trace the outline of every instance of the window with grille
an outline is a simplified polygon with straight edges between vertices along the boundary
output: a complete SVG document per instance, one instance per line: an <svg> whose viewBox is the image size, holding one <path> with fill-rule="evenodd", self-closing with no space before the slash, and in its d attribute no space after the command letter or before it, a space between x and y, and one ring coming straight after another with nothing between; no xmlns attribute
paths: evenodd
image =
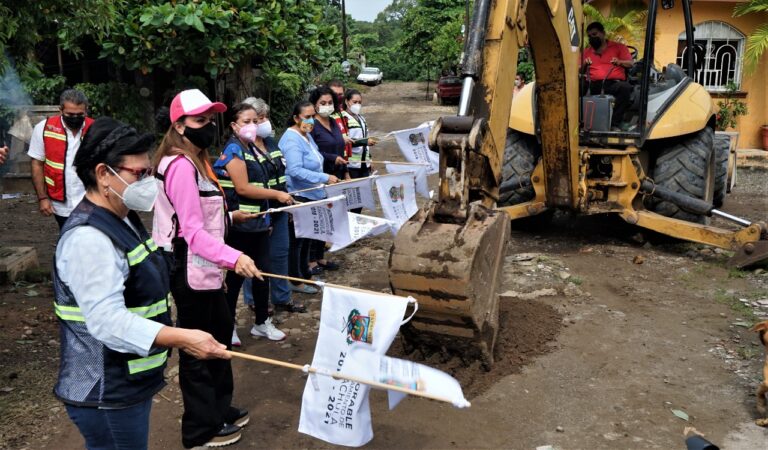
<svg viewBox="0 0 768 450"><path fill-rule="evenodd" d="M725 91L729 82L734 82L739 89L741 82L742 64L745 36L734 27L724 22L716 21L707 21L695 26L695 44L704 51L695 53L698 66L700 57L704 58L703 64L700 69L696 71L695 81L711 91ZM683 66L688 49L686 45L686 35L683 31L679 36L677 56L678 65Z"/></svg>

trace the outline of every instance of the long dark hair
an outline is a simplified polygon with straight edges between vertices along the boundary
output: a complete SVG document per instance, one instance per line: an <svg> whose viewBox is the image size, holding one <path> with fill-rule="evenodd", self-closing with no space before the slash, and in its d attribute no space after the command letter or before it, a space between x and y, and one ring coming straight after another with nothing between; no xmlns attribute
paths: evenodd
<svg viewBox="0 0 768 450"><path fill-rule="evenodd" d="M361 98L362 100L362 95L360 91L355 89L350 89L346 91L345 99L348 101L352 99L355 95L359 95Z"/></svg>
<svg viewBox="0 0 768 450"><path fill-rule="evenodd" d="M310 106L314 107L314 103L304 100L296 103L293 108L291 115L289 115L286 121L285 125L288 129L296 124L294 118L300 115L303 109Z"/></svg>
<svg viewBox="0 0 768 450"><path fill-rule="evenodd" d="M228 110L230 118L230 123L236 122L239 118L242 113L246 111L251 110L256 111L255 107L251 103L240 102L242 103L235 104L232 108ZM228 138L235 135L228 123L226 137Z"/></svg>
<svg viewBox="0 0 768 450"><path fill-rule="evenodd" d="M152 134L140 134L133 128L110 117L100 117L94 121L82 141L74 160L74 166L78 176L87 190L91 191L98 189L95 173L96 166L101 163L113 168L121 165L125 156L148 153L154 140Z"/></svg>
<svg viewBox="0 0 768 450"><path fill-rule="evenodd" d="M325 95L330 95L332 99L334 107L334 111L337 112L340 110L336 95L329 87L325 86L320 86L313 90L310 94L309 100L313 106L317 104L318 100Z"/></svg>

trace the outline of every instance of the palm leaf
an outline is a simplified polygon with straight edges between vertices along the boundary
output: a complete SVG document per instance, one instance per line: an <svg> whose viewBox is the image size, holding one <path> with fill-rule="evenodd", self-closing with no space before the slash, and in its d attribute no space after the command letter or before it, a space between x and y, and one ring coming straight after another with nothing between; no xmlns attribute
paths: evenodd
<svg viewBox="0 0 768 450"><path fill-rule="evenodd" d="M746 44L745 57L744 59L747 72L753 72L756 68L760 59L768 49L768 23L761 25L753 31L747 39Z"/></svg>
<svg viewBox="0 0 768 450"><path fill-rule="evenodd" d="M745 2L739 4L734 7L734 17L742 16L746 14L762 12L768 12L768 0L753 0Z"/></svg>

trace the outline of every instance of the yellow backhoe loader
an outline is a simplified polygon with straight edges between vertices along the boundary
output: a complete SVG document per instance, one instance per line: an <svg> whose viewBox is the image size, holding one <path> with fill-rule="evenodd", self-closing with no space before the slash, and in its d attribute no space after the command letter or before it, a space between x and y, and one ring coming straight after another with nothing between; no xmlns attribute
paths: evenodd
<svg viewBox="0 0 768 450"><path fill-rule="evenodd" d="M584 12L580 0L476 0L464 51L462 92L457 115L438 118L430 136L430 148L440 153L440 183L437 200L424 207L401 228L391 250L389 265L390 284L395 294L415 296L421 308L402 334L410 344L446 349L468 360L480 359L487 368L493 363L493 350L498 328L498 291L511 220L538 215L548 210L565 209L581 214L619 214L626 222L674 237L735 251L732 265L743 266L762 260L768 253L767 225L735 217L715 209L724 192L722 151L714 143L713 131L715 116L708 91L692 80L704 56L694 44L690 0L649 0L642 58L631 70L632 101L624 120L632 126L627 132L610 128L610 108L595 108L595 104L605 105L606 96L580 95ZM681 65L669 63L663 71L654 70L654 43L657 13L679 7L685 20L686 48ZM511 99L519 47L529 46L535 67L535 86ZM708 226L707 217L718 216L740 225L738 232Z"/></svg>

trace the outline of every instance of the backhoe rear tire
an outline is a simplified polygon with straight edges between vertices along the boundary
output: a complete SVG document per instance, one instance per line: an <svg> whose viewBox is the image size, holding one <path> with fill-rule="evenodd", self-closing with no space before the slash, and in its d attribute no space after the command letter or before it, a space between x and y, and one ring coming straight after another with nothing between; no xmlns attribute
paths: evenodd
<svg viewBox="0 0 768 450"><path fill-rule="evenodd" d="M657 184L673 191L712 203L715 190L715 175L716 171L714 145L714 134L711 128L707 127L700 131L675 140L671 140L668 147L659 152L653 172L653 180ZM654 211L665 216L696 223L706 224L710 221L708 216L701 216L687 212L673 203L666 201L654 200Z"/></svg>
<svg viewBox="0 0 768 450"><path fill-rule="evenodd" d="M514 177L525 178L530 178L537 163L540 153L537 142L534 136L527 135L510 129L508 132L505 146L502 173L502 184ZM535 192L533 186L519 187L514 189L500 194L498 206L511 206L531 200L535 197Z"/></svg>
<svg viewBox="0 0 768 450"><path fill-rule="evenodd" d="M724 204L727 192L728 172L728 165L730 153L730 136L721 134L715 134L714 139L715 165L716 165L715 182L713 204L715 208L719 208Z"/></svg>

